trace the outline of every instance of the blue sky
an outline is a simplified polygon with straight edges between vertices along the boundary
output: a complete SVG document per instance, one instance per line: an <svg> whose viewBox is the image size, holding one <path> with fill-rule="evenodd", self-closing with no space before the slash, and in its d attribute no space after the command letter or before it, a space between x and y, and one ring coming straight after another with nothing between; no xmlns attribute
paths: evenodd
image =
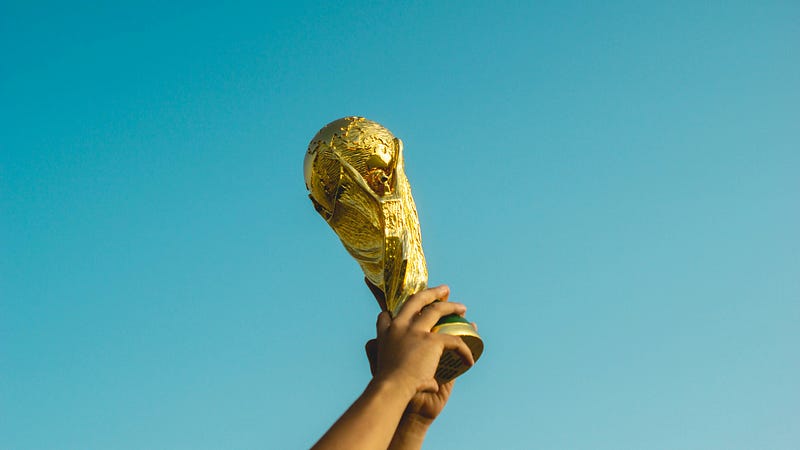
<svg viewBox="0 0 800 450"><path fill-rule="evenodd" d="M0 7L0 249L0 449L303 448L311 445L362 390L370 376L362 344L373 336L378 307L363 284L360 270L310 204L303 185L302 162L307 143L322 125L345 115L362 115L385 125L405 142L406 166L419 210L431 284L447 283L479 326L487 348L477 366L460 379L450 403L429 434L428 448L579 449L791 449L800 446L800 360L796 349L800 338L800 135L800 6L794 2L333 2L39 4L4 2Z"/></svg>

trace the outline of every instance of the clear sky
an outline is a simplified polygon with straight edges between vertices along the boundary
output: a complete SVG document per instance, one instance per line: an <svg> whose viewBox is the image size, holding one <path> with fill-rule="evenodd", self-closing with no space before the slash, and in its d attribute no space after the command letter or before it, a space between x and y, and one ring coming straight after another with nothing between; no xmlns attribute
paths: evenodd
<svg viewBox="0 0 800 450"><path fill-rule="evenodd" d="M0 449L297 449L310 446L362 390L370 377L362 345L373 336L378 307L363 284L360 270L306 198L301 165L308 142L323 125L345 115L362 115L385 125L405 142L406 166L419 210L431 284L447 283L479 326L487 348L479 363L459 380L450 403L429 434L428 449L797 449L800 443L800 3L792 1L660 2L105 2L4 2L0 11Z"/></svg>

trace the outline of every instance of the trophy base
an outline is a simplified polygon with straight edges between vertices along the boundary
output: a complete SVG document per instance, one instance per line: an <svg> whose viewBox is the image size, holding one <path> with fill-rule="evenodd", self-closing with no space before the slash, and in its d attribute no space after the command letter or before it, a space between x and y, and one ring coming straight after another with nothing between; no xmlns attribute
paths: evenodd
<svg viewBox="0 0 800 450"><path fill-rule="evenodd" d="M481 338L471 323L462 317L454 314L441 318L431 331L434 332L458 336L466 343L472 353L474 361L477 362L483 351L484 345ZM470 367L463 363L461 356L453 350L447 350L443 354L440 360L435 376L436 380L441 383L447 382L459 376L468 370Z"/></svg>

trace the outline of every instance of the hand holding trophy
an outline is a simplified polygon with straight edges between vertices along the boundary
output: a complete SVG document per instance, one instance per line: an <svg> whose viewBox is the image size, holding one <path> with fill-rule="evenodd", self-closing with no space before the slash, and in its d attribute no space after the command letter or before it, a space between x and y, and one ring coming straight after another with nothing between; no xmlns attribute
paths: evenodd
<svg viewBox="0 0 800 450"><path fill-rule="evenodd" d="M382 309L395 317L406 300L427 286L427 270L422 247L418 217L410 186L405 174L402 141L380 124L361 117L346 117L332 122L320 130L310 143L304 161L305 184L315 208L337 234L348 252L361 266L369 286L378 300ZM474 327L463 317L453 314L441 319L430 331L458 336L466 343L476 362L483 351L483 342ZM446 382L460 375L469 368L454 351L448 350L442 355L435 377L439 382Z"/></svg>

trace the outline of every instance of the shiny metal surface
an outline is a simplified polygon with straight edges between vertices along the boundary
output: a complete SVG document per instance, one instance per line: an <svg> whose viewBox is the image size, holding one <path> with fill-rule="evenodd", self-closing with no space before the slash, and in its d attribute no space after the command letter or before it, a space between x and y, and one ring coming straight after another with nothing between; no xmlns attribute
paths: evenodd
<svg viewBox="0 0 800 450"><path fill-rule="evenodd" d="M426 288L428 275L422 245L417 211L405 173L402 141L380 124L361 117L352 116L333 121L321 129L310 142L304 161L305 184L314 207L336 233L349 253L360 265L370 286L383 309L395 316L409 296ZM447 316L432 331L460 336L470 348L476 362L483 350L483 342L475 329L468 321L456 316ZM448 351L443 356L436 374L437 380L446 381L456 377L468 369L454 352Z"/></svg>
<svg viewBox="0 0 800 450"><path fill-rule="evenodd" d="M332 122L320 130L309 144L304 163L305 184L316 209L337 234L347 250L360 265L367 279L383 292L387 310L394 315L407 298L426 287L428 275L422 247L418 216L408 180L404 172L403 142L380 124L361 117L347 117Z"/></svg>

